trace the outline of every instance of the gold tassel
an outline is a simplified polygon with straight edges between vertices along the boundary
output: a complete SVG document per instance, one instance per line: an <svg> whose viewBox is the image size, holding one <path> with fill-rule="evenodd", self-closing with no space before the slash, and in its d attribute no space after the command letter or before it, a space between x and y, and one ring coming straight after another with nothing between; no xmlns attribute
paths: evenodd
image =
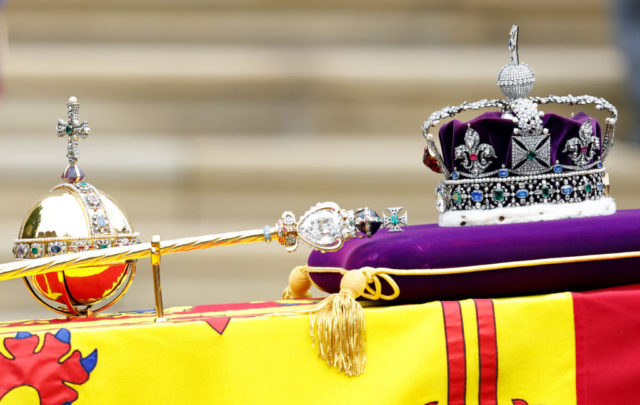
<svg viewBox="0 0 640 405"><path fill-rule="evenodd" d="M310 313L310 332L313 340L313 344L317 347L318 353L328 364L349 376L358 376L365 372L366 364L366 344L364 311L361 305L356 300L364 291L367 284L367 277L364 270L353 270L347 272L342 278L339 293L331 295L324 300Z"/></svg>
<svg viewBox="0 0 640 405"><path fill-rule="evenodd" d="M283 300L301 299L313 297L309 291L312 284L308 273L305 266L296 266L291 272L289 276L289 283L282 295Z"/></svg>

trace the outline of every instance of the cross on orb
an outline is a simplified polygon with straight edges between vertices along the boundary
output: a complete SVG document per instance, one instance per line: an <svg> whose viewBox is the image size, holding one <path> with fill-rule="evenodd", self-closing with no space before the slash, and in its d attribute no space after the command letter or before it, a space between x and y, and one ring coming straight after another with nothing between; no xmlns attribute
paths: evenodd
<svg viewBox="0 0 640 405"><path fill-rule="evenodd" d="M59 119L57 123L57 133L58 137L67 136L68 143L67 148L68 165L62 176L64 180L70 183L75 183L79 182L84 178L84 174L81 169L77 166L78 156L79 158L78 141L81 138L86 139L90 133L90 128L87 121L80 122L78 119L79 104L77 98L72 96L68 99L67 106L67 120Z"/></svg>

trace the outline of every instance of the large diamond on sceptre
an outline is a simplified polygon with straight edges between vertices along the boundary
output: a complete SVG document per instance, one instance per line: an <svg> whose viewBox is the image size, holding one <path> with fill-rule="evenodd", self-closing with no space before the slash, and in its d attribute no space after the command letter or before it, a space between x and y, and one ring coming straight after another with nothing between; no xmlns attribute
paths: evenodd
<svg viewBox="0 0 640 405"><path fill-rule="evenodd" d="M343 210L336 204L332 202L323 202L311 207L296 223L292 213L286 211L277 225L279 241L291 251L296 249L298 239L315 249L326 251L338 250L346 240L356 237L356 232L353 211Z"/></svg>

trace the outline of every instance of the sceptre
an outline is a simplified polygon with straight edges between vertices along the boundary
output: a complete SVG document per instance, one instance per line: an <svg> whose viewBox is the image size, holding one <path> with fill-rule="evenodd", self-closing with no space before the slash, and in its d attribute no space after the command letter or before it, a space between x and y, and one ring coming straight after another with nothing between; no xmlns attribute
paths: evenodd
<svg viewBox="0 0 640 405"><path fill-rule="evenodd" d="M382 219L372 209L343 210L334 202L317 203L297 220L294 214L289 211L284 212L274 226L266 226L261 229L207 235L160 241L157 253L161 255L231 245L259 242L269 242L274 239L289 251L295 250L300 241L317 250L329 252L340 249L346 240L358 237L370 237L382 227L389 227L390 232L402 231L400 225L407 225L407 214L399 215L398 211L401 207L389 209L391 215ZM152 243L140 243L134 245L115 247L26 260L21 260L0 264L0 281L16 278L93 266L101 266L126 261L131 261L151 256Z"/></svg>

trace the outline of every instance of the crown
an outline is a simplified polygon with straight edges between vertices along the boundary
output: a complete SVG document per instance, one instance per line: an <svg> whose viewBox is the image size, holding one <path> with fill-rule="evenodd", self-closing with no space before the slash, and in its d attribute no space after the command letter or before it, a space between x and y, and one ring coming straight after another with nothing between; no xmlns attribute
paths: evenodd
<svg viewBox="0 0 640 405"><path fill-rule="evenodd" d="M445 177L436 187L436 206L440 213L439 226L455 226L521 222L613 214L616 208L613 199L609 195L609 181L603 164L613 144L617 109L605 99L588 95L572 96L528 97L536 79L531 68L518 60L518 26L513 25L510 33L509 48L511 61L499 71L497 84L506 98L500 99L485 99L470 103L465 102L458 106L448 106L431 114L423 124L423 134L427 142L423 160L426 166ZM598 121L582 112L568 117L541 111L539 105L553 104L592 105L595 109L607 111L604 134ZM491 108L498 110L485 112L467 122L456 120L447 122L439 131L440 151L430 130L444 120L465 111Z"/></svg>

